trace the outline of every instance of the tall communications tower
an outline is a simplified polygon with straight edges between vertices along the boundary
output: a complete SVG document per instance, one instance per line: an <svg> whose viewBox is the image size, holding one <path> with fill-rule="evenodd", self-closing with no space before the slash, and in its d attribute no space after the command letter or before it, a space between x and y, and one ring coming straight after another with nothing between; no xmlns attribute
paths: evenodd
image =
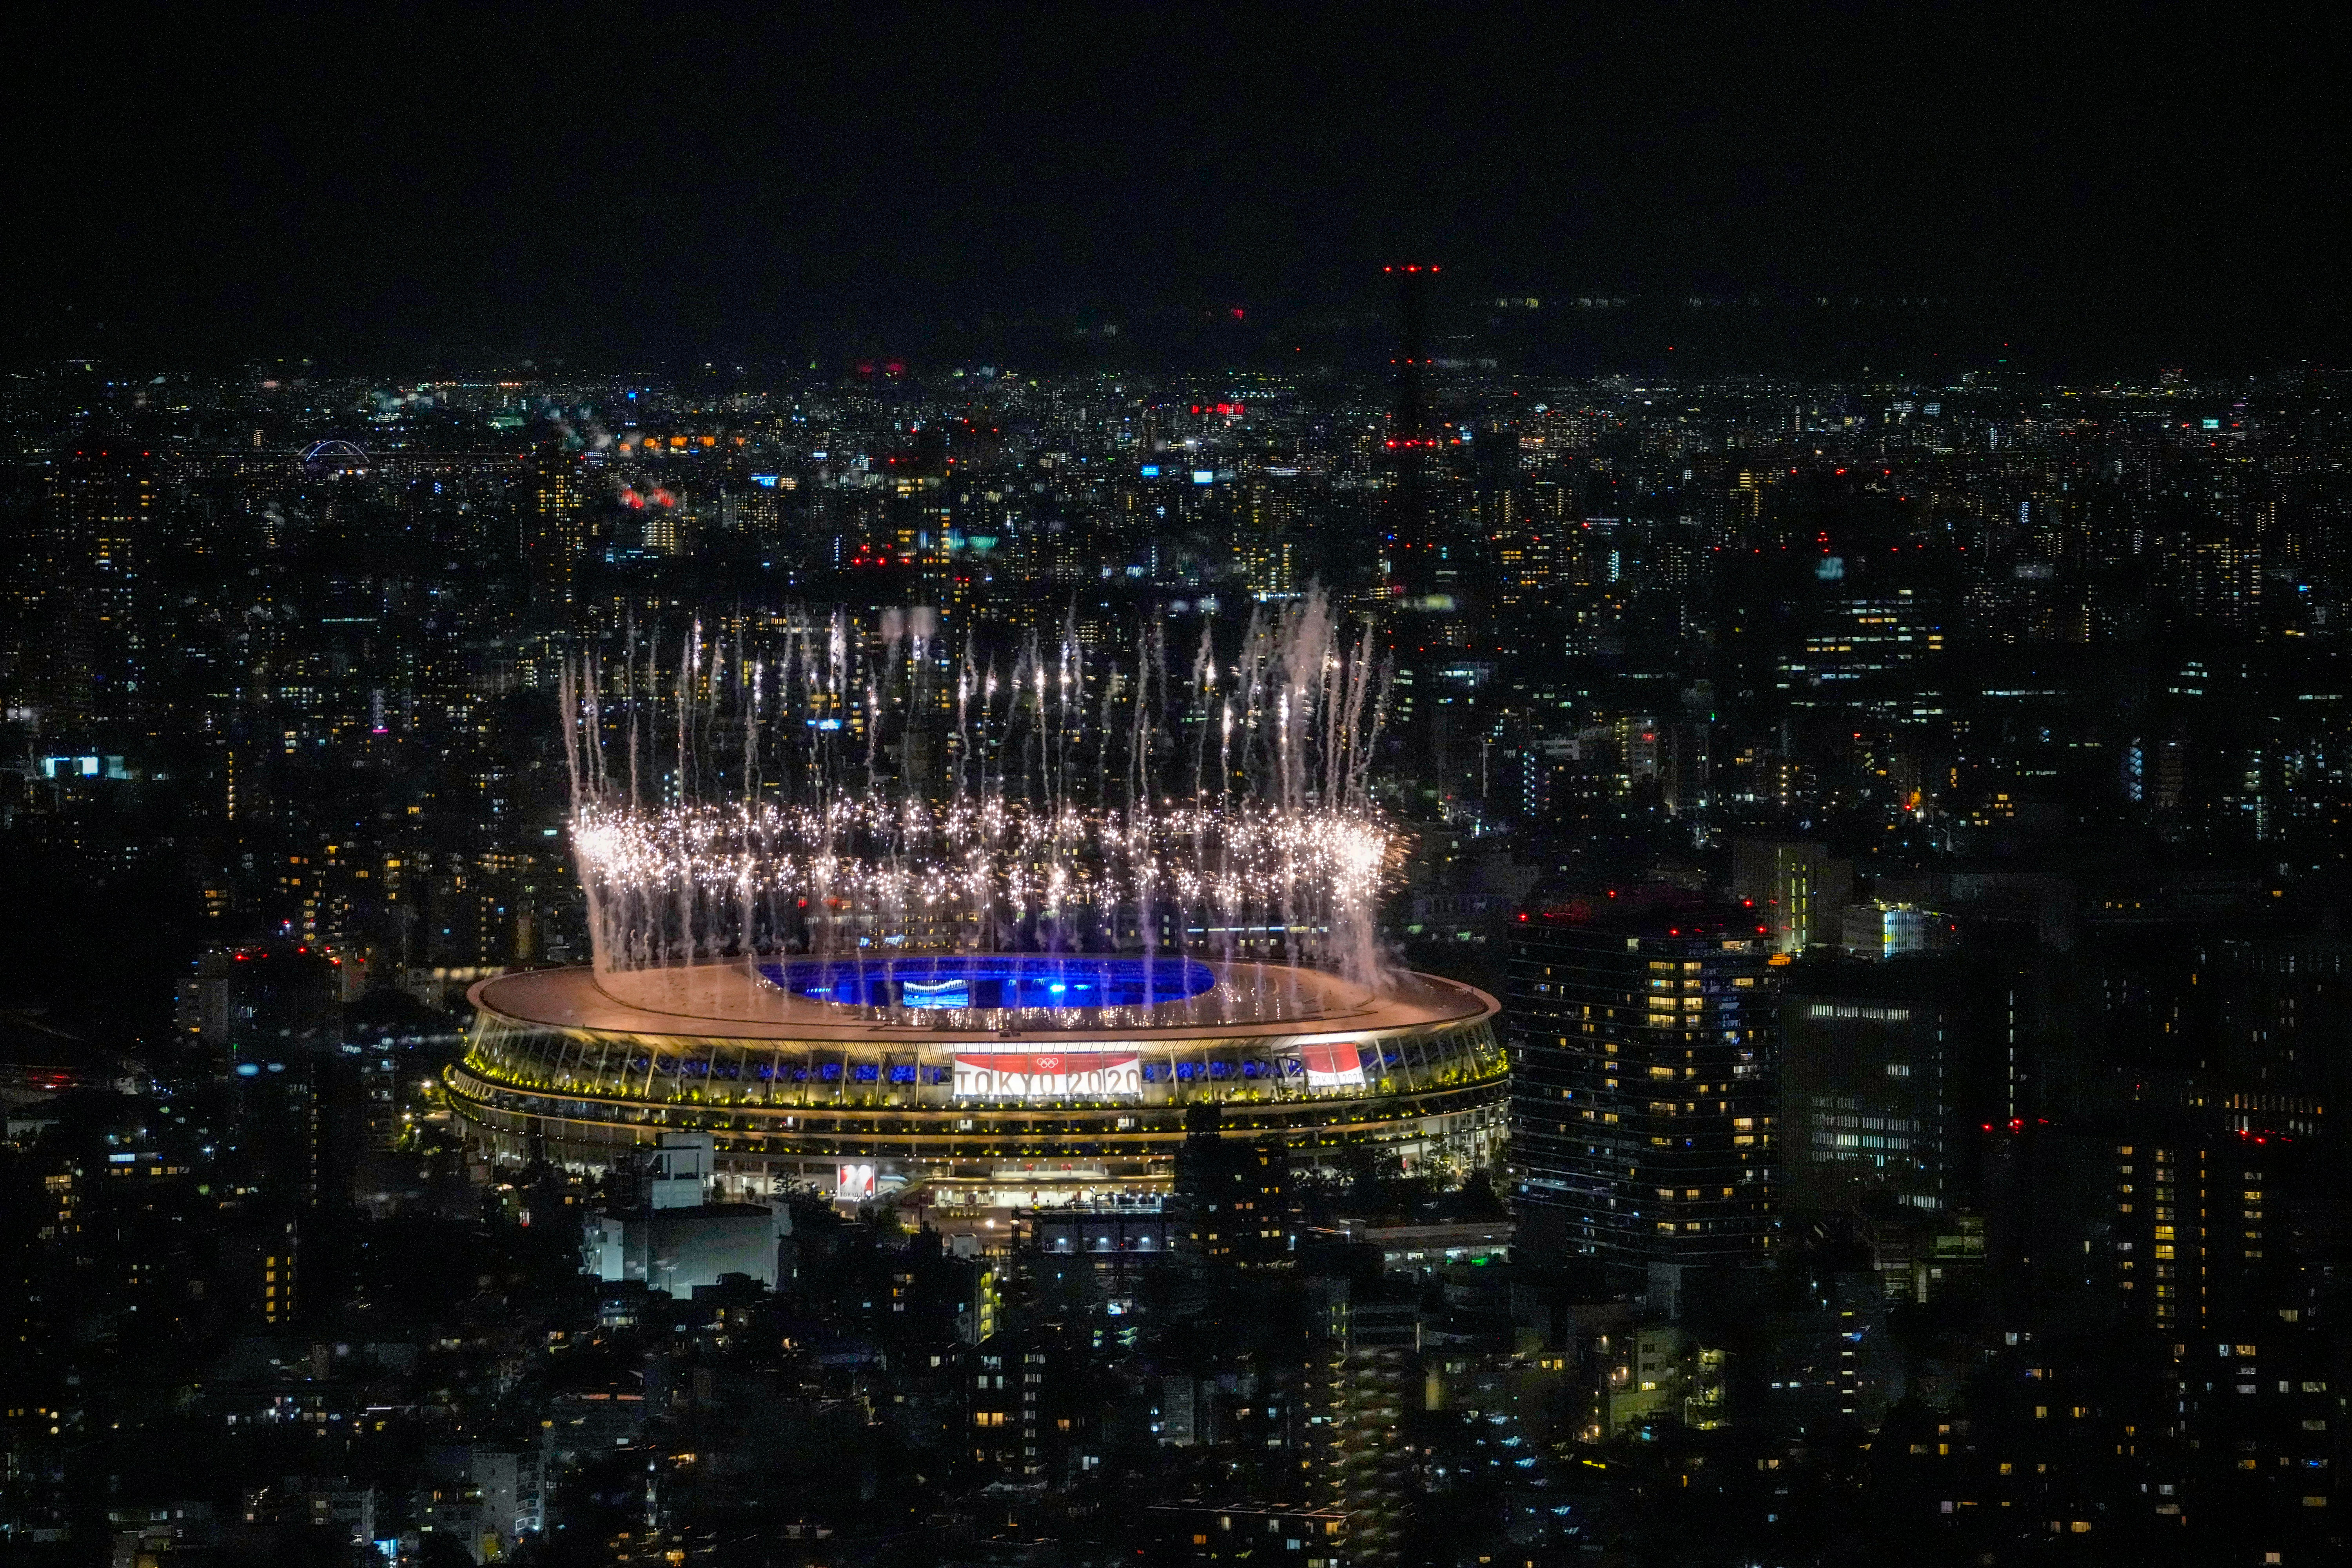
<svg viewBox="0 0 2352 1568"><path fill-rule="evenodd" d="M1429 595L1436 552L1429 526L1423 473L1424 457L1434 445L1423 400L1425 295L1427 283L1441 268L1430 263L1398 263L1384 268L1398 283L1400 335L1395 360L1395 402L1383 447L1391 466L1392 486L1383 542L1389 552L1397 595L1417 601Z"/></svg>

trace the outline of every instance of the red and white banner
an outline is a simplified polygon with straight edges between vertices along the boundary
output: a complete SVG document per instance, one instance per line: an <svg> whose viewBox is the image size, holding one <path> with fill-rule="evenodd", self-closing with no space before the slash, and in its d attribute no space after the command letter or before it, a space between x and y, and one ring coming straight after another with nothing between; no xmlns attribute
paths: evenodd
<svg viewBox="0 0 2352 1568"><path fill-rule="evenodd" d="M1310 1088L1360 1087L1367 1081L1357 1042L1344 1041L1336 1043L1308 1045L1299 1047L1299 1055Z"/></svg>
<svg viewBox="0 0 2352 1568"><path fill-rule="evenodd" d="M873 1164L865 1163L845 1163L837 1165L836 1198L842 1201L871 1199L876 1194L876 1170Z"/></svg>
<svg viewBox="0 0 2352 1568"><path fill-rule="evenodd" d="M954 1093L958 1099L1072 1099L1133 1098L1140 1093L1139 1056L1134 1051L1028 1051L1015 1052L959 1052L954 1060Z"/></svg>

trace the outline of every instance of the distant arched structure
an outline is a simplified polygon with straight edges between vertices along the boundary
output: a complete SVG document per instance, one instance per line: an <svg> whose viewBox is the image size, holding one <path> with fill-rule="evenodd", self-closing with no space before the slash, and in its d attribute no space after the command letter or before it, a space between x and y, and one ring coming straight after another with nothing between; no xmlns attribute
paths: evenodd
<svg viewBox="0 0 2352 1568"><path fill-rule="evenodd" d="M363 448L350 440L331 438L317 442L302 453L299 461L305 474L313 478L365 473L374 467L373 459Z"/></svg>

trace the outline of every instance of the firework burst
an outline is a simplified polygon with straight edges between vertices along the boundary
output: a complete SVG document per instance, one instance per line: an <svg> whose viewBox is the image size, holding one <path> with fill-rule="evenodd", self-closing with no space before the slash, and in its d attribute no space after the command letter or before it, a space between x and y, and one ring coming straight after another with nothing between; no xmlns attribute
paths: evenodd
<svg viewBox="0 0 2352 1568"><path fill-rule="evenodd" d="M1369 982L1380 979L1376 909L1396 847L1364 787L1387 694L1368 634L1346 637L1318 595L1276 615L1255 614L1228 657L1207 630L1183 675L1154 624L1128 664L1088 652L1072 622L1054 647L1034 636L1007 659L944 649L926 612L894 613L866 627L842 615L624 639L568 666L562 687L573 795L572 842L589 899L599 968L631 969L755 952L881 951L1180 951L1317 963Z"/></svg>

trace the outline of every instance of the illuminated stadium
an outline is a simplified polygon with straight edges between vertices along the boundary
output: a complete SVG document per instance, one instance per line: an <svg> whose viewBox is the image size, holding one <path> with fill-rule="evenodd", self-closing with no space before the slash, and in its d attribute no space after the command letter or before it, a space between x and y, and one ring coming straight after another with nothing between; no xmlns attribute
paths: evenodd
<svg viewBox="0 0 2352 1568"><path fill-rule="evenodd" d="M838 612L717 637L700 623L583 651L560 683L576 855L596 961L592 968L510 974L475 985L476 1032L447 1088L474 1137L499 1158L605 1169L667 1131L713 1134L719 1174L744 1187L802 1183L852 1199L919 1186L925 1203L990 1205L1114 1196L1165 1187L1191 1106L1213 1101L1228 1131L1281 1137L1309 1165L1370 1143L1413 1168L1482 1161L1500 1131L1505 1076L1488 995L1385 963L1376 918L1401 850L1366 784L1390 683L1368 630L1353 636L1311 595L1185 657L1143 627L1134 662L1119 666L1066 629L1058 647L1034 634L1010 656L945 652L929 611L894 612L865 627Z"/></svg>
<svg viewBox="0 0 2352 1568"><path fill-rule="evenodd" d="M749 1184L802 1184L852 1199L918 1185L940 1206L1028 1204L1164 1190L1190 1104L1215 1101L1229 1131L1281 1136L1301 1163L1335 1163L1349 1144L1370 1143L1415 1169L1484 1160L1499 1133L1504 1068L1486 994L1449 982L1408 975L1380 990L1304 967L1246 962L1031 955L853 961L726 962L601 975L584 968L516 974L477 984L474 1046L448 1081L454 1101L496 1154L602 1170L661 1131L709 1131L719 1138L720 1171Z"/></svg>

